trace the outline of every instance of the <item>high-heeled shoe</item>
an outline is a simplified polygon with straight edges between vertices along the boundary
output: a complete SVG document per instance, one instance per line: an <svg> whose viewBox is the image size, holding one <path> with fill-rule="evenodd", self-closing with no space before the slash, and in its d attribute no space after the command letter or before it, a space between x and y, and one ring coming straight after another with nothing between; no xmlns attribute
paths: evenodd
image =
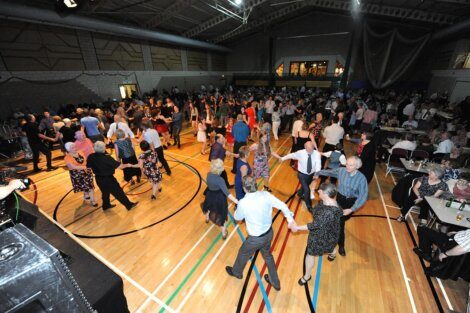
<svg viewBox="0 0 470 313"><path fill-rule="evenodd" d="M222 233L222 239L225 240L226 239L228 235L228 231L226 231Z"/></svg>
<svg viewBox="0 0 470 313"><path fill-rule="evenodd" d="M98 203L94 202L91 202L91 205L94 207L98 207Z"/></svg>
<svg viewBox="0 0 470 313"><path fill-rule="evenodd" d="M151 198L151 200L156 200L156 196L154 195L152 195Z"/></svg>
<svg viewBox="0 0 470 313"><path fill-rule="evenodd" d="M271 190L268 186L264 186L264 190L270 192L272 192L272 188Z"/></svg>
<svg viewBox="0 0 470 313"><path fill-rule="evenodd" d="M330 261L331 262L335 260L336 256L337 255L333 253L329 253L327 258L329 262Z"/></svg>
<svg viewBox="0 0 470 313"><path fill-rule="evenodd" d="M298 284L301 286L303 286L307 284L309 280L310 281L311 279L311 275L306 281L303 276L298 280Z"/></svg>

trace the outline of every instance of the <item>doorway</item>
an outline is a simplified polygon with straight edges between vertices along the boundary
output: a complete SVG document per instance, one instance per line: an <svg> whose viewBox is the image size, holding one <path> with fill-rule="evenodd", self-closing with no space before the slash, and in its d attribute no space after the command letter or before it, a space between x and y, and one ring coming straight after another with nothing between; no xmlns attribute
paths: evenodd
<svg viewBox="0 0 470 313"><path fill-rule="evenodd" d="M119 88L122 99L131 98L136 98L136 95L137 97L139 93L137 84L122 84L124 85L120 85Z"/></svg>

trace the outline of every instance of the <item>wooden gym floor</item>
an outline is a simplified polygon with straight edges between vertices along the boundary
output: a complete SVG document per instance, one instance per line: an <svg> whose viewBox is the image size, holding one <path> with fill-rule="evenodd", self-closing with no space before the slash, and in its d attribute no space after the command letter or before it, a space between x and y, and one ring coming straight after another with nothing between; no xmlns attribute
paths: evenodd
<svg viewBox="0 0 470 313"><path fill-rule="evenodd" d="M60 151L53 151L53 165L60 166L59 170L28 175L36 185L23 192L24 197L37 203L42 211L76 236L77 240L123 278L130 312L236 312L237 308L243 312L309 312L311 307L320 312L440 312L418 257L412 252L413 242L405 225L395 222L399 213L390 196L395 177L385 177L384 164L377 164L375 177L369 185L369 198L366 204L346 225L346 257L339 256L331 263L324 257L317 258L312 278L307 288L300 287L296 281L301 277L307 232L290 233L281 214L273 223L274 232L273 252L278 268L282 288L279 292L269 288L262 278L266 270L261 256L257 257L250 271L250 261L245 269L243 281L227 276L224 266L232 265L246 232L244 224L234 224L230 218L228 238L224 241L218 228L205 222L199 205L203 200L204 181L209 167L208 155L200 155L200 146L188 129L182 136L182 149L171 148L164 153L172 168L172 177L164 176L163 191L154 202L150 200L150 184L143 180L139 185L123 187L132 201L139 201L138 207L129 212L120 204L107 212L84 204L81 195L71 192L71 182ZM288 204L299 224L308 223L312 217L298 197L291 197L298 187L295 171L286 162L280 163L273 157L270 161L271 171L271 187L275 195L284 201L291 198ZM444 311L464 312L468 293L468 284L461 281L438 281L432 277L431 284ZM291 138L284 134L279 141L272 141L273 149L281 155L288 154L291 144ZM232 159L227 157L226 165L230 181L234 179L230 171ZM412 236L417 240L415 224L409 222ZM123 182L122 171L117 171L116 177ZM98 202L101 206L100 192L96 189ZM41 167L45 167L45 159L42 155ZM233 215L233 205L229 210ZM347 145L348 152L353 148Z"/></svg>

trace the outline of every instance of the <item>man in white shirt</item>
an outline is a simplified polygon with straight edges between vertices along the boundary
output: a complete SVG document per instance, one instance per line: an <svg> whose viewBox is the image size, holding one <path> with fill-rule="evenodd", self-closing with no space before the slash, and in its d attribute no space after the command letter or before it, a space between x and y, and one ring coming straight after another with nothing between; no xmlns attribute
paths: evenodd
<svg viewBox="0 0 470 313"><path fill-rule="evenodd" d="M135 138L134 134L127 124L123 122L122 121L120 116L116 114L115 116L114 114L114 122L111 124L107 134L108 141L108 143L118 129L120 129L124 131L126 138L130 137L131 138Z"/></svg>
<svg viewBox="0 0 470 313"><path fill-rule="evenodd" d="M247 262L256 251L260 250L268 269L269 274L264 275L265 280L276 290L280 291L280 283L274 259L270 250L273 237L272 220L272 215L273 207L281 210L291 228L296 225L293 216L293 212L291 212L286 204L267 191L258 191L255 178L246 175L243 179L243 187L246 193L245 197L239 201L233 217L238 221L245 220L248 235L239 250L233 267L226 266L226 270L229 275L241 279L243 278L243 271Z"/></svg>
<svg viewBox="0 0 470 313"><path fill-rule="evenodd" d="M410 134L406 134L403 140L400 141L393 145L390 151L393 151L393 149L399 148L412 151L416 149L416 142L412 141L413 140L413 136Z"/></svg>
<svg viewBox="0 0 470 313"><path fill-rule="evenodd" d="M319 152L314 149L313 142L309 141L305 143L305 149L300 150L282 157L273 152L272 155L282 161L290 159L297 160L298 178L302 188L299 192L299 196L304 199L306 205L310 212L313 210L310 197L310 185L316 172L320 171L321 167L321 156Z"/></svg>
<svg viewBox="0 0 470 313"><path fill-rule="evenodd" d="M409 116L408 120L403 123L402 126L403 128L416 129L418 126L418 122L415 120L414 120L412 116Z"/></svg>
<svg viewBox="0 0 470 313"><path fill-rule="evenodd" d="M437 148L434 154L450 154L454 146L453 142L448 138L450 137L448 132L445 132L441 134L441 142L439 143Z"/></svg>
<svg viewBox="0 0 470 313"><path fill-rule="evenodd" d="M339 126L338 124L339 120L338 116L335 116L332 121L332 125L325 127L325 128L323 132L323 136L325 139L325 144L322 152L326 152L334 150L335 146L342 140L345 132L344 131L343 127Z"/></svg>
<svg viewBox="0 0 470 313"><path fill-rule="evenodd" d="M415 104L416 100L413 100L413 101L405 106L402 112L403 118L404 116L403 120L408 119L409 116L413 117L414 115L415 108Z"/></svg>
<svg viewBox="0 0 470 313"><path fill-rule="evenodd" d="M142 136L141 140L144 140L148 142L153 150L157 153L158 159L162 164L166 171L167 175L171 176L171 170L164 156L164 152L158 132L154 129L151 121L142 122Z"/></svg>
<svg viewBox="0 0 470 313"><path fill-rule="evenodd" d="M265 105L265 112L266 122L271 123L272 123L272 115L275 104L275 103L272 96L269 96L268 100L266 100Z"/></svg>

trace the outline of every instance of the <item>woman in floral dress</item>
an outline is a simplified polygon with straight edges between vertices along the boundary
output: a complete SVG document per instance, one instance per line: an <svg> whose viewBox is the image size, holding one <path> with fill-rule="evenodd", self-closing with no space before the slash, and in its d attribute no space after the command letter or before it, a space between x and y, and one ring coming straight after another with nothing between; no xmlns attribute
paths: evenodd
<svg viewBox="0 0 470 313"><path fill-rule="evenodd" d="M264 184L264 190L271 192L272 191L269 187L270 170L269 167L268 160L271 155L271 149L270 144L268 140L269 136L266 132L262 132L259 137L258 143L251 145L250 150L255 151L254 162L253 166L254 170L255 179L263 178Z"/></svg>
<svg viewBox="0 0 470 313"><path fill-rule="evenodd" d="M94 201L94 188L93 175L92 170L86 167L86 159L82 151L78 151L74 143L70 142L65 144L65 148L67 152L64 160L69 170L71 180L73 188L74 193L80 192L84 192L84 200L90 201L91 205L95 207L99 205Z"/></svg>

